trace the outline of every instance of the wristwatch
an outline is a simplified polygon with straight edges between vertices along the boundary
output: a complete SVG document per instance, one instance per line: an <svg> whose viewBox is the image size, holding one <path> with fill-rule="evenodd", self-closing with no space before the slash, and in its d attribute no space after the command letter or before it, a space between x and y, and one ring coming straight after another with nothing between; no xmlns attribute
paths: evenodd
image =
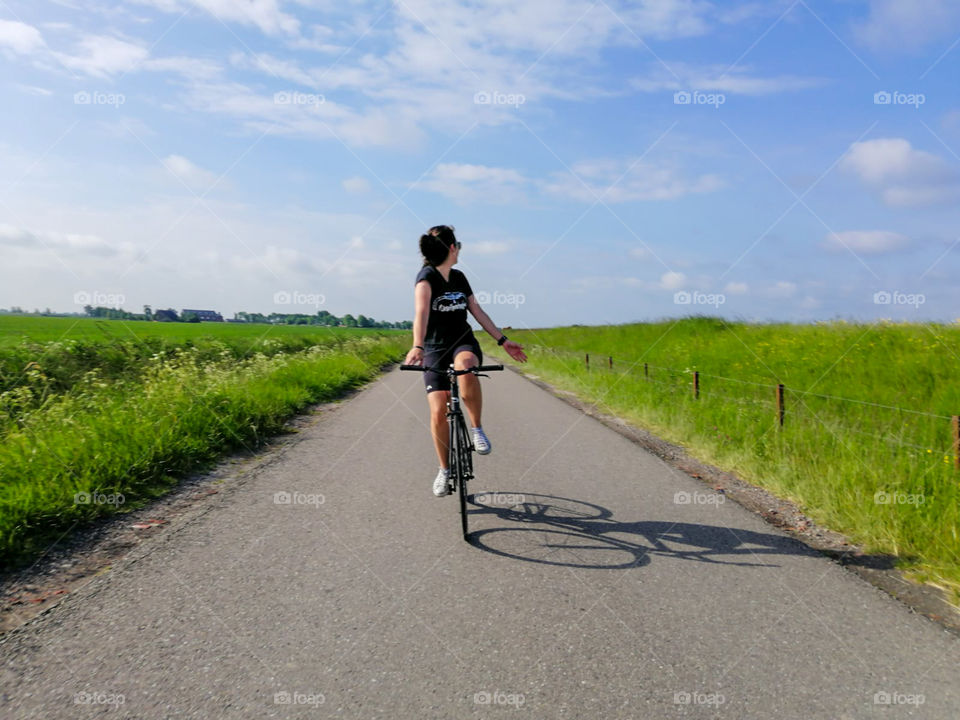
<svg viewBox="0 0 960 720"><path fill-rule="evenodd" d="M498 341L497 342L498 346L502 346L507 340L508 339L506 335L502 335Z"/></svg>

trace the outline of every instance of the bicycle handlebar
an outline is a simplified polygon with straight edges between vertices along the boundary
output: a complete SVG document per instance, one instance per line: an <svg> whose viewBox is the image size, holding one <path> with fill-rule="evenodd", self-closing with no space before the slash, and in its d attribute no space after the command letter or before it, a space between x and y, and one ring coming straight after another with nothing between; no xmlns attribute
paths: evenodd
<svg viewBox="0 0 960 720"><path fill-rule="evenodd" d="M461 375L473 372L500 371L504 370L504 366L501 364L499 365L484 365L462 370L457 370L453 371L453 375ZM408 365L402 364L400 367L401 370L408 370L425 372L431 368L421 365ZM451 372L448 368L447 373Z"/></svg>

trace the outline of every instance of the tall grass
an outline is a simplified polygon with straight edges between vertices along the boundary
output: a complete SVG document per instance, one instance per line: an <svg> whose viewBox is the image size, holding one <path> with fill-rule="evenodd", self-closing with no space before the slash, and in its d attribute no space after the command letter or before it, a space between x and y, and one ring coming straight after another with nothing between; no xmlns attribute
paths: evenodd
<svg viewBox="0 0 960 720"><path fill-rule="evenodd" d="M330 399L372 377L386 363L399 359L409 344L407 336L369 331L363 335L312 344L306 349L288 352L260 349L239 358L233 347L183 347L164 351L140 360L135 372L116 373L110 368L90 368L64 392L48 394L42 403L14 413L8 403L6 431L0 442L0 555L6 568L14 567L34 558L64 533L99 516L137 507L168 490L184 473L203 467L231 448L253 448L281 429L286 418L311 403Z"/></svg>
<svg viewBox="0 0 960 720"><path fill-rule="evenodd" d="M950 415L960 414L960 385L955 380L960 354L960 326L879 323L856 325L839 322L808 326L729 323L715 318L689 318L682 321L618 326L512 330L509 335L526 346L531 372L687 448L700 459L734 471L746 479L798 503L813 520L844 533L871 552L891 553L918 579L960 590L960 474L953 468ZM777 422L774 385L781 382L786 386L786 414L783 429ZM692 392L693 371L701 372L699 400ZM591 352L591 369L587 370L584 355Z"/></svg>

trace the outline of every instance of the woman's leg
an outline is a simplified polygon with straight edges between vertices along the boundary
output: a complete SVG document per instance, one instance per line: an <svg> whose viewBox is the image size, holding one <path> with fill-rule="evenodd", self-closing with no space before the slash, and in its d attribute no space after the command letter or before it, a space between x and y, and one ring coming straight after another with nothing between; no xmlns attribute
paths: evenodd
<svg viewBox="0 0 960 720"><path fill-rule="evenodd" d="M440 466L444 468L448 468L448 458L447 460L449 435L448 422L446 418L446 406L450 396L450 391L436 390L427 394L431 418L431 430Z"/></svg>
<svg viewBox="0 0 960 720"><path fill-rule="evenodd" d="M481 427L482 393L479 378L472 373L458 377L461 401L468 411L472 427ZM454 365L457 370L465 369L479 365L478 357L472 352L464 350L458 353L454 359Z"/></svg>

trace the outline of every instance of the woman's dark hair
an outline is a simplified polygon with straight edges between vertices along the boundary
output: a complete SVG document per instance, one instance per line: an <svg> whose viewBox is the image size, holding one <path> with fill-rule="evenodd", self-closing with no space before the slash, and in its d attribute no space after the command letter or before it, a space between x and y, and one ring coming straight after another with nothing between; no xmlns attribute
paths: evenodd
<svg viewBox="0 0 960 720"><path fill-rule="evenodd" d="M457 242L454 233L454 227L441 225L432 227L427 233L422 235L419 242L421 253L424 259L423 265L437 266L446 260L451 246Z"/></svg>

